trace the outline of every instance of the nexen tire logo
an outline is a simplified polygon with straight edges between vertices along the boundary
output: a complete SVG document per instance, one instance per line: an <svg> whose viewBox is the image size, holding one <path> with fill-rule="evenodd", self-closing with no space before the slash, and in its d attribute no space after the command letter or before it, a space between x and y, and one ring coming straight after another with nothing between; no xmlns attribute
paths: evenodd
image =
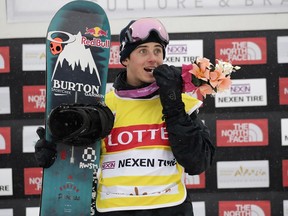
<svg viewBox="0 0 288 216"><path fill-rule="evenodd" d="M267 51L266 38L236 38L234 39L223 39L215 40L215 51L216 59L222 59L226 61L232 62L234 64L265 64L267 61Z"/></svg>
<svg viewBox="0 0 288 216"><path fill-rule="evenodd" d="M217 120L217 146L223 146L221 147L232 146L263 146L268 145L268 119L254 119L256 120L250 119L252 120Z"/></svg>
<svg viewBox="0 0 288 216"><path fill-rule="evenodd" d="M248 84L232 84L230 88L231 94L250 94L251 90L251 85L247 83Z"/></svg>
<svg viewBox="0 0 288 216"><path fill-rule="evenodd" d="M173 45L168 45L166 49L168 54L187 54L188 52L187 44L171 44Z"/></svg>

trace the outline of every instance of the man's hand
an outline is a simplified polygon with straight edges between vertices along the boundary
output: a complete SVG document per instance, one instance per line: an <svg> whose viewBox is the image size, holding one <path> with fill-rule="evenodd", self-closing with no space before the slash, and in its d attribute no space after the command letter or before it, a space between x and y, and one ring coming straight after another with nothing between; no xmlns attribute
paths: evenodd
<svg viewBox="0 0 288 216"><path fill-rule="evenodd" d="M165 64L163 64L154 69L153 74L156 80L156 82L159 87L159 92L161 103L162 104L164 117L166 120L181 115L185 114L184 106L181 95L182 93L182 82L181 71L174 66L169 66Z"/></svg>
<svg viewBox="0 0 288 216"><path fill-rule="evenodd" d="M54 162L56 158L57 153L56 149L56 145L48 142L45 139L45 130L42 126L37 129L37 133L40 139L36 142L35 149L35 157L39 167L48 168L53 165Z"/></svg>

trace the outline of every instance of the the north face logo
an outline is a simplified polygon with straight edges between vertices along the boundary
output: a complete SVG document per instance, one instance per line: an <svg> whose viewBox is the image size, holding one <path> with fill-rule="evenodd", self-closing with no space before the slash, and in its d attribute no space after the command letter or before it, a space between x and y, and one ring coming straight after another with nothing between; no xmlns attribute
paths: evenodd
<svg viewBox="0 0 288 216"><path fill-rule="evenodd" d="M0 47L0 73L9 73L10 71L10 51L9 47Z"/></svg>
<svg viewBox="0 0 288 216"><path fill-rule="evenodd" d="M218 120L216 124L217 124L217 146L255 146L259 146L268 145L268 119L245 119L247 120L241 119L243 120Z"/></svg>
<svg viewBox="0 0 288 216"><path fill-rule="evenodd" d="M236 38L234 39L220 39L215 41L215 51L216 59L222 59L222 60L231 62L233 64L265 64L267 60L267 51L266 38Z"/></svg>

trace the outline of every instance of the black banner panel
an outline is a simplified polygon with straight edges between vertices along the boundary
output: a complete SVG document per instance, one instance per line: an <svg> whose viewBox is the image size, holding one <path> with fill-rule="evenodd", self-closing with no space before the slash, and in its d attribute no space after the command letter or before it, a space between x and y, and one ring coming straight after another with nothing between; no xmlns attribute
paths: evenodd
<svg viewBox="0 0 288 216"><path fill-rule="evenodd" d="M185 175L185 183L192 200L195 216L231 216L240 215L275 216L288 216L288 53L288 30L264 30L262 31L250 31L187 33L170 34L170 42L166 50L166 56L165 63L181 68L185 65L189 65L198 57L206 57L214 64L219 60L227 61L242 68L231 74L232 83L228 91L214 95L203 96L199 91L192 94L204 102L198 113L204 123L210 128L212 139L216 147L216 153L215 160L211 168L205 172L195 176ZM25 38L21 39L0 39L0 215L11 216L35 216L39 214L39 207L42 182L42 169L37 167L34 155L34 146L38 138L36 134L37 127L44 125L45 98L45 74L46 62L44 38ZM107 92L113 88L112 83L116 76L124 67L119 63L119 47L118 36L113 35L111 47Z"/></svg>

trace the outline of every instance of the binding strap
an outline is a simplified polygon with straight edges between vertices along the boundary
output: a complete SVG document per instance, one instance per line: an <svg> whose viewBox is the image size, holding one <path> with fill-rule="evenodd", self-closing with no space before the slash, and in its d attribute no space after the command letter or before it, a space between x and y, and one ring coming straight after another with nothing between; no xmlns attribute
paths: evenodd
<svg viewBox="0 0 288 216"><path fill-rule="evenodd" d="M47 124L52 136L55 141L71 145L89 145L94 143L98 140L103 138L107 136L110 132L113 127L114 121L114 116L110 109L105 105L101 103L98 103L94 105L72 104L63 104L53 109L48 116L48 120Z"/></svg>

